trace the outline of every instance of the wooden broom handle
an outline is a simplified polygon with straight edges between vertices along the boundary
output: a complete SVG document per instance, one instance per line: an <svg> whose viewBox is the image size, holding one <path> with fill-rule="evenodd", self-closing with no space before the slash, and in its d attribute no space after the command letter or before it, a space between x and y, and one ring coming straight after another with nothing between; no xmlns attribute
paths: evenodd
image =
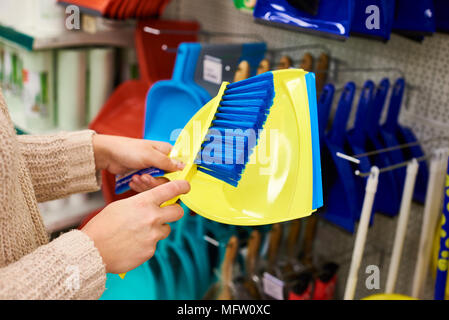
<svg viewBox="0 0 449 320"><path fill-rule="evenodd" d="M288 260L293 260L295 256L296 252L297 244L300 232L301 226L301 221L302 220L298 219L293 221L290 224L289 233L287 237L287 254Z"/></svg>
<svg viewBox="0 0 449 320"><path fill-rule="evenodd" d="M217 299L222 300L228 300L232 299L232 297L230 285L233 279L233 266L238 250L238 240L236 236L232 236L228 241L224 259L222 265L221 275L222 291Z"/></svg>
<svg viewBox="0 0 449 320"><path fill-rule="evenodd" d="M282 227L279 223L272 225L272 229L270 233L270 240L267 254L268 262L268 270L271 271L274 267L282 237Z"/></svg>
<svg viewBox="0 0 449 320"><path fill-rule="evenodd" d="M259 231L257 230L253 230L250 236L250 238L248 244L248 248L246 260L246 270L248 278L249 278L255 274L256 268L257 258L258 260L260 246L261 242L261 235Z"/></svg>

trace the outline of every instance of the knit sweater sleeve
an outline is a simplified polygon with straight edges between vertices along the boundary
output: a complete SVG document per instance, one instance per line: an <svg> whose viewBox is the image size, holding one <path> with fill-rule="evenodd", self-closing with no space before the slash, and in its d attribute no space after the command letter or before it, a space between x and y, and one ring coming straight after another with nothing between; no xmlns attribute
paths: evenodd
<svg viewBox="0 0 449 320"><path fill-rule="evenodd" d="M106 278L105 267L101 257L92 240L81 231L75 230L64 234L46 245L41 246L19 260L0 269L0 299L19 299L23 300L36 299L98 299L104 291Z"/></svg>
<svg viewBox="0 0 449 320"><path fill-rule="evenodd" d="M90 192L97 191L101 183L100 173L95 168L95 162L92 141L92 136L95 131L87 130L75 132L64 132L54 135L22 135L17 137L20 143L20 149L30 173L35 194L38 201L42 202L65 197L73 193Z"/></svg>

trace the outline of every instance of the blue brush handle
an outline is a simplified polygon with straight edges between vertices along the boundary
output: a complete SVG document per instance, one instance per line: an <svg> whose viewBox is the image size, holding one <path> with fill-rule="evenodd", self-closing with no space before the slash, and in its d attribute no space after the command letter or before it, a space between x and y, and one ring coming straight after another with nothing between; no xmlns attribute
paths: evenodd
<svg viewBox="0 0 449 320"><path fill-rule="evenodd" d="M328 120L331 108L335 90L334 86L331 84L327 84L323 89L322 93L318 102L318 119L319 131L319 135L321 138L324 134Z"/></svg>
<svg viewBox="0 0 449 320"><path fill-rule="evenodd" d="M376 91L373 103L370 109L369 116L367 120L367 129L371 134L375 134L378 132L380 119L383 109L390 84L388 79L384 78L380 83Z"/></svg>
<svg viewBox="0 0 449 320"><path fill-rule="evenodd" d="M448 166L446 178L445 193L445 199L443 209L443 222L440 233L440 248L438 256L437 267L436 281L435 290L435 300L445 300L446 286L448 269L449 245L449 221L448 223L449 215L449 166Z"/></svg>
<svg viewBox="0 0 449 320"><path fill-rule="evenodd" d="M130 188L129 184L132 180L133 175L139 175L148 174L154 177L159 177L164 175L166 173L162 170L157 168L151 167L147 168L136 171L131 172L125 175L117 175L116 178L115 193L117 194L121 194L129 190L130 190Z"/></svg>
<svg viewBox="0 0 449 320"><path fill-rule="evenodd" d="M353 82L348 82L345 86L341 95L331 129L329 130L328 137L330 142L334 144L339 146L343 146L347 123L351 110L356 87Z"/></svg>
<svg viewBox="0 0 449 320"><path fill-rule="evenodd" d="M398 126L398 119L401 105L403 97L405 86L405 81L403 78L399 78L396 82L394 86L392 94L390 100L388 112L387 117L385 124L385 128L389 131L395 131Z"/></svg>

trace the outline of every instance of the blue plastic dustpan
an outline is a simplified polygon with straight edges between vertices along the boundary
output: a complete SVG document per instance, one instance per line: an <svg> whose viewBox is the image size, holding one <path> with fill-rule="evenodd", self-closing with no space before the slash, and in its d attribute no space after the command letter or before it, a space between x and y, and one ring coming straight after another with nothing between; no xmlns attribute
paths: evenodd
<svg viewBox="0 0 449 320"><path fill-rule="evenodd" d="M385 41L390 39L394 17L395 9L395 1L389 0L358 0L354 2L354 14L351 26L351 35L355 35L377 39Z"/></svg>
<svg viewBox="0 0 449 320"><path fill-rule="evenodd" d="M177 56L172 79L156 82L149 91L147 96L146 103L145 121L144 130L144 139L163 141L174 144L178 134L190 119L204 104L204 98L190 85L185 84L184 70L193 63L196 63L195 57L183 51L184 46L181 50L182 54ZM179 129L179 132L173 131Z"/></svg>
<svg viewBox="0 0 449 320"><path fill-rule="evenodd" d="M328 84L324 86L321 94L317 104L318 108L318 118L319 130L320 142L324 137L325 132L327 125L332 105L335 89L332 84Z"/></svg>
<svg viewBox="0 0 449 320"><path fill-rule="evenodd" d="M435 18L435 12L433 2L433 0L396 0L395 18L393 24L393 31L406 36L419 37L432 34L436 31Z"/></svg>
<svg viewBox="0 0 449 320"><path fill-rule="evenodd" d="M359 154L381 149L385 148L371 129L377 123L379 119L371 119L374 102L373 94L375 85L371 80L367 80L364 85L359 102L355 121L354 128L349 131L347 135L348 144L354 154ZM398 213L401 199L399 187L393 170L380 174L379 181L379 187L375 197L374 210L375 210L390 216L394 216ZM368 157L360 158L361 162L360 167L362 172L369 172L370 168L365 168L365 163L362 168L362 162L370 163L370 165L375 165L381 168L391 166L391 161L385 152ZM363 197L365 190L365 179L357 179L361 181L359 191Z"/></svg>
<svg viewBox="0 0 449 320"><path fill-rule="evenodd" d="M323 172L324 185L325 205L323 217L333 223L352 233L354 232L354 225L361 208L361 201L358 196L356 182L354 178L354 171L349 162L338 157L336 152L347 153L344 148L345 142L345 134L347 122L350 114L356 88L354 82L349 82L345 86L339 100L332 126L327 134L323 138L322 151L324 164L322 168Z"/></svg>
<svg viewBox="0 0 449 320"><path fill-rule="evenodd" d="M194 79L202 47L201 43L183 43L179 45L177 52L177 57L183 62L175 65L174 72L172 78L178 79L182 79L185 84L191 87L191 90L195 91L204 103L208 102L212 97L204 88L195 83ZM183 57L184 54L187 57Z"/></svg>
<svg viewBox="0 0 449 320"><path fill-rule="evenodd" d="M440 32L449 32L449 1L445 0L434 0L434 2L435 12L434 10L435 16L436 30Z"/></svg>
<svg viewBox="0 0 449 320"><path fill-rule="evenodd" d="M399 114L405 87L405 81L403 78L399 78L394 85L390 100L390 102L386 120L382 127L382 131L394 137L398 144L403 144L412 143L418 140L411 129L401 126L398 121ZM421 161L419 164L419 169L413 196L414 200L424 204L428 177L428 167L426 161ZM409 160L413 158L418 158L424 156L424 153L420 145L402 149L402 153L405 160Z"/></svg>
<svg viewBox="0 0 449 320"><path fill-rule="evenodd" d="M348 38L351 27L354 7L354 0L342 0L338 1L332 0L321 0L319 6L318 10L316 15L312 15L301 10L290 2L286 0L258 0L253 13L255 20L260 22L313 33L329 37L344 39Z"/></svg>
<svg viewBox="0 0 449 320"><path fill-rule="evenodd" d="M389 80L384 78L378 86L370 117L371 121L369 127L369 132L381 141L382 145L386 148L396 147L399 143L395 137L395 136L384 130L380 125L380 118L382 114L390 84ZM402 197L403 185L405 181L406 167L393 170L401 196ZM401 150L393 150L385 153L384 155L387 156L392 164L402 163L405 159Z"/></svg>
<svg viewBox="0 0 449 320"><path fill-rule="evenodd" d="M126 275L126 281L122 279L119 275L108 273L106 277L106 288L100 300L154 300L163 298L158 291L159 286L158 284L158 280L151 270L147 261L140 266L130 271Z"/></svg>
<svg viewBox="0 0 449 320"><path fill-rule="evenodd" d="M204 218L198 215L192 216L190 214L186 214L176 225L174 231L175 234L173 240L175 245L186 253L189 259L193 264L193 268L191 277L195 282L195 290L194 294L191 298L199 299L203 297L209 287L210 281L210 268L206 242L203 237L204 233ZM180 272L187 276L187 272L183 270L179 271ZM188 260L186 264L190 264Z"/></svg>

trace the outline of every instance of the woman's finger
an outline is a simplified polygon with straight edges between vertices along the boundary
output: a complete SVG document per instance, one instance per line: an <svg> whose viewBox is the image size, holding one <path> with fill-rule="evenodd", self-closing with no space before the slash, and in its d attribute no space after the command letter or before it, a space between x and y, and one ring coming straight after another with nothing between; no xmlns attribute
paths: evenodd
<svg viewBox="0 0 449 320"><path fill-rule="evenodd" d="M138 175L134 175L132 178L132 183L131 181L130 186L134 191L138 192L142 192L145 191L149 189L146 185L142 180L142 178ZM134 186L131 186L131 182L132 184Z"/></svg>
<svg viewBox="0 0 449 320"><path fill-rule="evenodd" d="M174 172L174 171L178 171L183 169L185 165L181 162L178 161L174 159L169 158L167 155L157 150L155 150L155 151L151 156L151 160L154 166L165 171Z"/></svg>
<svg viewBox="0 0 449 320"><path fill-rule="evenodd" d="M161 152L166 155L168 155L173 147L171 144L165 142L157 141L151 141L153 148Z"/></svg>
<svg viewBox="0 0 449 320"><path fill-rule="evenodd" d="M171 231L171 227L167 224L165 224L161 226L160 239L161 240L165 239L169 236Z"/></svg>
<svg viewBox="0 0 449 320"><path fill-rule="evenodd" d="M148 189L156 187L165 183L169 181L167 178L162 177L158 177L156 178L148 174L144 174L141 176L142 180L148 188Z"/></svg>

